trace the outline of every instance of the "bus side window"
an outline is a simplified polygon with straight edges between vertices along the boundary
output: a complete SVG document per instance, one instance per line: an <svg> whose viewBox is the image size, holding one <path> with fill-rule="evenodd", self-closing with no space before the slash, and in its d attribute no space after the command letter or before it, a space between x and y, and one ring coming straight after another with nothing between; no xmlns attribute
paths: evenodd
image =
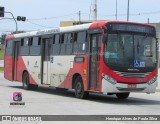
<svg viewBox="0 0 160 124"><path fill-rule="evenodd" d="M34 37L30 39L30 55L40 55L41 51L41 45L40 47L41 41L41 37Z"/></svg>
<svg viewBox="0 0 160 124"><path fill-rule="evenodd" d="M28 45L29 43L30 45L31 47L33 44L33 38L29 38L29 42L30 43L26 42L24 43Z"/></svg>
<svg viewBox="0 0 160 124"><path fill-rule="evenodd" d="M20 47L19 54L19 55L23 56L24 55L28 55L29 53L29 39L27 38L23 38L25 39L21 39Z"/></svg>
<svg viewBox="0 0 160 124"><path fill-rule="evenodd" d="M38 40L38 45L41 45L41 37L39 37Z"/></svg>
<svg viewBox="0 0 160 124"><path fill-rule="evenodd" d="M5 55L8 56L12 56L13 45L13 41L11 40L7 40L6 43L6 50Z"/></svg>
<svg viewBox="0 0 160 124"><path fill-rule="evenodd" d="M66 53L66 45L68 37L68 36L67 32L66 34L62 34L61 37L61 48L60 53L61 55L65 55Z"/></svg>
<svg viewBox="0 0 160 124"><path fill-rule="evenodd" d="M73 41L74 43L77 42L77 32L75 32L73 36Z"/></svg>
<svg viewBox="0 0 160 124"><path fill-rule="evenodd" d="M69 33L68 35L66 47L66 53L67 55L71 55L72 54L73 46L73 33Z"/></svg>
<svg viewBox="0 0 160 124"><path fill-rule="evenodd" d="M61 36L61 42L59 43L63 44L65 39L65 35L63 33Z"/></svg>
<svg viewBox="0 0 160 124"><path fill-rule="evenodd" d="M78 32L77 38L77 42L74 43L74 54L84 54L86 51L86 43L87 45L86 40L86 32L84 31L80 31L82 32Z"/></svg>
<svg viewBox="0 0 160 124"><path fill-rule="evenodd" d="M31 38L27 39L29 38L25 38L24 41L24 46L29 46L30 39L32 41L33 41L33 38Z"/></svg>
<svg viewBox="0 0 160 124"><path fill-rule="evenodd" d="M21 46L24 46L24 39L21 39Z"/></svg>
<svg viewBox="0 0 160 124"><path fill-rule="evenodd" d="M59 55L60 49L60 35L58 34L56 34L53 39L53 44L50 46L52 46L52 50L51 54L54 55Z"/></svg>

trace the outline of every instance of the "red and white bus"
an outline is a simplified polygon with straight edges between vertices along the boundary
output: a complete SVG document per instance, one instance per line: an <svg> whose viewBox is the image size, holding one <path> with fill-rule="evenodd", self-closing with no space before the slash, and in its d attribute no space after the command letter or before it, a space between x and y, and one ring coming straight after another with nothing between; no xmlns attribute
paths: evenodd
<svg viewBox="0 0 160 124"><path fill-rule="evenodd" d="M157 85L157 64L158 50L155 27L151 25L138 23L117 21L100 21L102 22L97 22L79 25L75 26L63 27L55 29L43 30L17 34L11 34L6 37L6 41L4 63L4 77L9 80L14 81L22 82L23 88L27 90L31 89L35 89L39 86L51 87L69 89L75 89L75 96L78 98L86 98L90 92L94 92L108 95L115 94L118 98L123 99L127 98L130 92L154 93Z"/></svg>

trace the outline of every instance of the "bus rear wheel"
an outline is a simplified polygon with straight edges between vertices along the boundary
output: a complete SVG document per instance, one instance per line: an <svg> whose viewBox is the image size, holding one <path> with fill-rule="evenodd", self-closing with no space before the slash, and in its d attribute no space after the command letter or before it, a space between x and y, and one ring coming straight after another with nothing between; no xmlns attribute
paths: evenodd
<svg viewBox="0 0 160 124"><path fill-rule="evenodd" d="M129 92L127 93L116 93L117 98L120 99L124 99L128 98L128 97L130 93Z"/></svg>
<svg viewBox="0 0 160 124"><path fill-rule="evenodd" d="M87 98L89 94L89 93L84 91L84 87L83 82L81 76L78 76L75 80L75 94L76 98L83 99Z"/></svg>
<svg viewBox="0 0 160 124"><path fill-rule="evenodd" d="M36 90L38 87L38 85L36 85L30 84L29 77L28 73L26 71L23 75L23 80L22 78L23 82L23 88L26 90Z"/></svg>

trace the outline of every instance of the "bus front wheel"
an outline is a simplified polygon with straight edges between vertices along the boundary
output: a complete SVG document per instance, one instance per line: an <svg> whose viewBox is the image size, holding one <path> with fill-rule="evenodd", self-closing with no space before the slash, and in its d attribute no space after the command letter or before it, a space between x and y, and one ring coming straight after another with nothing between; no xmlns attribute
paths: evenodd
<svg viewBox="0 0 160 124"><path fill-rule="evenodd" d="M120 99L124 99L128 98L128 97L130 93L116 93L117 98Z"/></svg>
<svg viewBox="0 0 160 124"><path fill-rule="evenodd" d="M89 94L89 93L84 91L84 87L82 78L80 77L82 76L78 76L75 80L75 94L76 98L83 99L87 98Z"/></svg>

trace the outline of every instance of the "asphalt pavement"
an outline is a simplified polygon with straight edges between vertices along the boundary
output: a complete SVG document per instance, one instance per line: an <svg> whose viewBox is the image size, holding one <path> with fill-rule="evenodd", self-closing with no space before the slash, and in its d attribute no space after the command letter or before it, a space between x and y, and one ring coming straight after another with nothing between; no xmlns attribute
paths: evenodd
<svg viewBox="0 0 160 124"><path fill-rule="evenodd" d="M11 82L5 79L3 73L0 73L0 115L160 115L160 92L157 90L157 92L153 94L137 93L131 93L128 99L124 100L121 100L117 99L115 95L108 96L106 95L94 94L90 94L89 98L85 100L75 98L74 93L73 91L68 91L58 90L50 88L39 87L37 91L31 91L23 90L22 85L20 82ZM22 101L26 104L22 106L10 105L13 101L13 93L15 92L21 92L22 94ZM113 123L116 123L114 124L121 123L134 124L134 122L117 122L119 121ZM72 124L75 122L65 122L65 124ZM109 122L98 122L98 123L103 123L103 124L107 123ZM86 123L84 122L77 122L81 124ZM160 85L156 88L160 90ZM136 122L140 124L144 122ZM90 124L93 122L88 122L86 122ZM158 78L158 79L160 83L160 78ZM149 124L151 122L145 122ZM62 123L60 122L55 122L58 123ZM92 123L97 123L97 122L94 122Z"/></svg>

